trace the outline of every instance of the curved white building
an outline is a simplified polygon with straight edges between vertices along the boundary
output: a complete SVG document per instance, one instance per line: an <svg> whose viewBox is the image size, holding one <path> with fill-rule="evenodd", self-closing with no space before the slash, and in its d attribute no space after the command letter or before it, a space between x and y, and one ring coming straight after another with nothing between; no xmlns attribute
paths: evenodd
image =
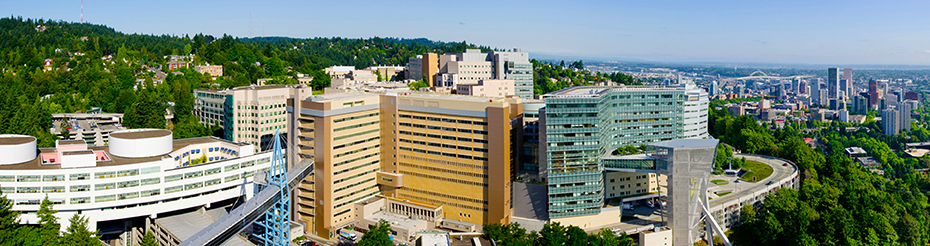
<svg viewBox="0 0 930 246"><path fill-rule="evenodd" d="M172 140L172 132L161 129L137 129L114 132L110 135L109 146L89 146L82 140L59 140L54 148L37 149L34 137L19 135L0 135L0 185L0 191L14 202L13 209L25 212L20 216L22 223L38 223L35 212L46 195L53 203L63 229L68 227L68 219L76 212L88 218L90 230L96 230L104 222L146 217L155 218L160 214L197 207L242 196L250 197L253 193L252 177L254 173L266 170L270 167L271 152L254 153L254 147L250 144L235 143L212 137ZM108 226L101 228L101 234L122 233L126 226Z"/></svg>

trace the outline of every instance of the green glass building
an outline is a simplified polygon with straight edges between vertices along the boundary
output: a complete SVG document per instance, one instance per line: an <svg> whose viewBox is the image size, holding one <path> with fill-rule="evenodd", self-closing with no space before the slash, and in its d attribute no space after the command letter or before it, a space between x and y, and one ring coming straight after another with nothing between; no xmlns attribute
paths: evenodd
<svg viewBox="0 0 930 246"><path fill-rule="evenodd" d="M621 86L617 87L572 87L544 95L545 107L540 110L540 144L539 168L548 180L548 209L550 218L598 214L604 203L604 159L619 147L630 145L638 146L661 141L686 138L707 138L708 93L688 82L677 86L647 87Z"/></svg>

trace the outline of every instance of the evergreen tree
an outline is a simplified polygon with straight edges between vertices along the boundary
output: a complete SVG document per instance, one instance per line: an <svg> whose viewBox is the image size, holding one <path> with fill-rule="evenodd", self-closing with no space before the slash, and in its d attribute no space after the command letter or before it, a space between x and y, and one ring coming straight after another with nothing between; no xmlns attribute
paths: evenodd
<svg viewBox="0 0 930 246"><path fill-rule="evenodd" d="M374 226L369 227L370 231L364 235L357 245L360 246L392 246L393 244L389 237L390 225L387 221L383 220L379 220L378 224Z"/></svg>
<svg viewBox="0 0 930 246"><path fill-rule="evenodd" d="M16 230L19 225L19 216L21 212L12 210L13 202L0 192L0 244L8 245L10 241L14 238Z"/></svg>
<svg viewBox="0 0 930 246"><path fill-rule="evenodd" d="M142 241L140 242L140 246L159 246L159 244L157 240L151 231L149 231L144 234Z"/></svg>
<svg viewBox="0 0 930 246"><path fill-rule="evenodd" d="M131 109L125 114L124 123L128 128L165 128L166 122L164 117L166 108L162 102L157 100L155 96L152 93L142 92L138 100L133 105Z"/></svg>
<svg viewBox="0 0 930 246"><path fill-rule="evenodd" d="M63 244L71 246L83 246L102 245L96 232L89 231L87 227L88 220L82 216L75 214L69 219L70 225L67 229L62 240Z"/></svg>
<svg viewBox="0 0 930 246"><path fill-rule="evenodd" d="M39 230L40 238L44 245L54 245L59 244L60 238L60 226L57 221L57 217L55 215L58 211L52 209L53 205L46 194L46 196L40 204L40 208L36 213L40 223Z"/></svg>

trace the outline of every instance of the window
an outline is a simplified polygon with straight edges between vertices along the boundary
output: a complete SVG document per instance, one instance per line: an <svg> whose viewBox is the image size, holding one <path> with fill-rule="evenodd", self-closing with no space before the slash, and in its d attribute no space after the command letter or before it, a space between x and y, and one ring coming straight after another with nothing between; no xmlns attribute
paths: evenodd
<svg viewBox="0 0 930 246"><path fill-rule="evenodd" d="M43 193L63 193L65 188L64 186L53 186L49 187L43 187Z"/></svg>
<svg viewBox="0 0 930 246"><path fill-rule="evenodd" d="M79 204L88 203L90 202L90 198L88 197L76 197L70 199L70 204Z"/></svg>
<svg viewBox="0 0 930 246"><path fill-rule="evenodd" d="M137 192L130 192L132 193L127 193L119 194L118 197L119 200L130 199L139 197L139 193Z"/></svg>
<svg viewBox="0 0 930 246"><path fill-rule="evenodd" d="M184 179L183 178L182 174L177 174L175 175L170 175L165 177L165 182L169 182L176 181Z"/></svg>
<svg viewBox="0 0 930 246"><path fill-rule="evenodd" d="M131 170L123 170L118 172L118 177L133 176L140 174L138 169L133 169Z"/></svg>
<svg viewBox="0 0 930 246"><path fill-rule="evenodd" d="M160 167L159 167L155 166L157 167L153 167L143 168L141 170L141 174L145 174L156 173L160 172Z"/></svg>
<svg viewBox="0 0 930 246"><path fill-rule="evenodd" d="M38 187L17 187L16 189L16 193L38 193L40 192L40 188Z"/></svg>
<svg viewBox="0 0 930 246"><path fill-rule="evenodd" d="M146 185L159 184L160 182L160 178L157 177L155 178L142 179L141 182L142 185Z"/></svg>
<svg viewBox="0 0 930 246"><path fill-rule="evenodd" d="M0 182L14 182L16 180L15 177L16 176L8 175L0 175Z"/></svg>
<svg viewBox="0 0 930 246"><path fill-rule="evenodd" d="M203 176L203 171L196 171L194 172L189 172L184 174L184 178L186 179Z"/></svg>
<svg viewBox="0 0 930 246"><path fill-rule="evenodd" d="M109 172L99 172L95 173L95 176L99 179L107 178L111 178L116 177L116 172L112 172L113 171Z"/></svg>
<svg viewBox="0 0 930 246"><path fill-rule="evenodd" d="M90 185L73 185L75 186L70 186L70 192L81 192L90 191Z"/></svg>
<svg viewBox="0 0 930 246"><path fill-rule="evenodd" d="M167 194L175 192L182 191L183 190L183 186L181 185L178 186L168 187L164 189L165 194Z"/></svg>
<svg viewBox="0 0 930 246"><path fill-rule="evenodd" d="M40 182L41 180L40 176L38 175L19 175L21 176L17 176L17 182Z"/></svg>
<svg viewBox="0 0 930 246"><path fill-rule="evenodd" d="M204 186L207 186L219 184L221 183L221 179L217 178L217 179L208 180L204 182Z"/></svg>
<svg viewBox="0 0 930 246"><path fill-rule="evenodd" d="M240 164L237 163L237 164L230 165L225 167L225 171L230 171L234 170L239 169Z"/></svg>
<svg viewBox="0 0 930 246"><path fill-rule="evenodd" d="M151 190L141 191L141 197L146 197L158 195L160 194L160 191L157 189L153 189L155 190Z"/></svg>
<svg viewBox="0 0 930 246"><path fill-rule="evenodd" d="M114 195L106 195L102 196L96 196L95 198L95 202L107 202L116 200L116 196Z"/></svg>
<svg viewBox="0 0 930 246"><path fill-rule="evenodd" d="M220 173L222 168L217 167L219 168L208 169L204 171L205 175L209 175L213 174Z"/></svg>
<svg viewBox="0 0 930 246"><path fill-rule="evenodd" d="M105 183L103 184L96 184L95 187L95 191L99 191L104 190L113 189L116 187L115 183Z"/></svg>
<svg viewBox="0 0 930 246"><path fill-rule="evenodd" d="M184 190L189 190L198 188L203 187L203 182L195 182L197 183L193 183L184 185Z"/></svg>
<svg viewBox="0 0 930 246"><path fill-rule="evenodd" d="M125 181L117 183L117 188L122 188L135 187L139 185L139 181L138 180L134 180L132 181Z"/></svg>
<svg viewBox="0 0 930 246"><path fill-rule="evenodd" d="M58 181L64 181L64 175L44 175L43 178L43 182Z"/></svg>
<svg viewBox="0 0 930 246"><path fill-rule="evenodd" d="M230 182L235 181L241 178L239 174L235 174L237 175L227 176L224 180L224 182Z"/></svg>

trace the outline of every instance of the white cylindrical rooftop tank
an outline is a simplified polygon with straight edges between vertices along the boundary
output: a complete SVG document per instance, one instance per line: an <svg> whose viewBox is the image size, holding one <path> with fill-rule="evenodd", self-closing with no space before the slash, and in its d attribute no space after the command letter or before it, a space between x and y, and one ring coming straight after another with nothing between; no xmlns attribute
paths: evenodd
<svg viewBox="0 0 930 246"><path fill-rule="evenodd" d="M28 135L5 134L0 136L0 161L0 165L17 164L33 160L37 157L38 151L36 138Z"/></svg>
<svg viewBox="0 0 930 246"><path fill-rule="evenodd" d="M164 129L132 129L116 131L110 134L108 145L110 154L118 157L131 158L138 158L165 155L172 151L172 132Z"/></svg>

